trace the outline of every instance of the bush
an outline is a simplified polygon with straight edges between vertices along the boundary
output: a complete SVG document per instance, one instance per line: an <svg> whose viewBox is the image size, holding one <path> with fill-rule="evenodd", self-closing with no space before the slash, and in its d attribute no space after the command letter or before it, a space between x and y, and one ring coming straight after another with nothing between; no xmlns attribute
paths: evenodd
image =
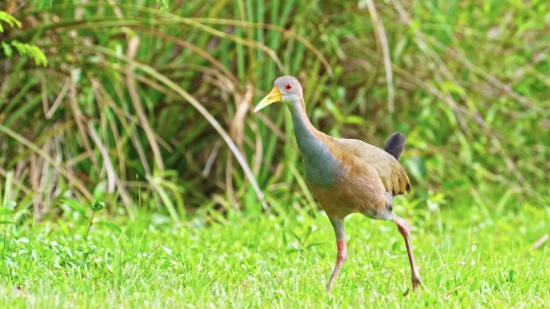
<svg viewBox="0 0 550 309"><path fill-rule="evenodd" d="M250 112L278 75L295 74L303 83L309 116L316 127L331 135L361 139L380 147L396 129L409 137L402 161L412 180L415 197L419 202L442 197L449 202L467 199L494 209L508 209L527 203L538 205L548 203L549 132L549 7L548 1L492 2L481 5L475 1L381 2L363 1L322 2L184 1L163 2L147 1L143 5L102 2L75 3L61 0L45 11L36 4L19 8L10 14L24 23L21 29L3 24L2 44L36 44L44 53L49 64L45 67L34 64L27 54L0 55L3 75L0 87L0 180L12 175L14 184L9 193L24 209L32 207L37 218L52 214L61 199L106 200L112 212L120 202L125 205L125 213L133 216L136 205L148 208L160 207L176 219L187 212L238 208L252 213L261 211L260 188L274 211L284 211L296 206L314 204L302 178L303 168L295 145L289 113L275 107L256 114Z"/></svg>

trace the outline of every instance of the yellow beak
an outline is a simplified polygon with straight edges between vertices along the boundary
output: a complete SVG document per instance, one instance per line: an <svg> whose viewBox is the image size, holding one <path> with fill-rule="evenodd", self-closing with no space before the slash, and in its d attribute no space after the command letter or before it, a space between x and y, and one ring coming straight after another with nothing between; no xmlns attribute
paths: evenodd
<svg viewBox="0 0 550 309"><path fill-rule="evenodd" d="M270 92L260 101L254 110L254 112L256 112L264 108L269 105L274 104L272 103L282 102L282 94L279 90L277 86L274 86Z"/></svg>

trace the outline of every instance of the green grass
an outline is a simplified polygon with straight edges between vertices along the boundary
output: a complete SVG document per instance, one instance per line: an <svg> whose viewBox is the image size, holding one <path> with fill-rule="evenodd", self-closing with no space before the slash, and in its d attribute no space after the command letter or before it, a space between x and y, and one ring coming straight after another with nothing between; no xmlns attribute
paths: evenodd
<svg viewBox="0 0 550 309"><path fill-rule="evenodd" d="M196 217L179 225L171 224L169 217L141 215L134 222L116 221L123 231L119 232L112 226L93 225L87 237L88 222L77 213L66 212L65 219L32 227L4 226L6 236L3 245L0 284L0 302L11 308L120 308L219 308L223 307L244 308L285 308L430 307L541 308L550 306L550 249L544 245L531 250L531 246L548 231L550 220L549 211L525 206L521 212L496 214L477 207L462 207L458 210L432 211L422 207L413 211L397 205L396 212L401 215L411 214L413 242L424 285L418 293L403 296L409 285L410 274L404 244L395 226L389 222L374 221L356 214L347 220L349 258L331 295L326 295L324 287L334 265L335 249L333 231L325 215L300 211L288 216L261 215L244 217L239 213L230 211L227 217L216 216ZM107 219L99 215L95 220Z"/></svg>

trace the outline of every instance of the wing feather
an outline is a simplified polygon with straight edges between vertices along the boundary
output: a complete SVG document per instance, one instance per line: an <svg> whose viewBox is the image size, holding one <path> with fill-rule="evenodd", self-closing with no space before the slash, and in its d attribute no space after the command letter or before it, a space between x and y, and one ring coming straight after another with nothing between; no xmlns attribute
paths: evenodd
<svg viewBox="0 0 550 309"><path fill-rule="evenodd" d="M327 136L331 141L335 151L344 153L353 154L355 158L355 165L362 166L365 173L375 170L381 180L383 185L388 192L395 196L403 194L406 192L410 194L412 190L407 173L395 157L391 154L379 148L359 140L336 138Z"/></svg>

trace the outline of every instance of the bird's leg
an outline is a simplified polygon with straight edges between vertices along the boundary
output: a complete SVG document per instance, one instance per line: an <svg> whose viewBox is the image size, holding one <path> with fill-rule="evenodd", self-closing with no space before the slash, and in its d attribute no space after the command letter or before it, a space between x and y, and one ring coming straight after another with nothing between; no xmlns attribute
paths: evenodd
<svg viewBox="0 0 550 309"><path fill-rule="evenodd" d="M413 293L421 282L420 275L414 259L413 251L410 239L410 235L409 228L407 221L401 218L396 216L394 220L398 227L399 232L401 233L404 239L406 246L411 269Z"/></svg>
<svg viewBox="0 0 550 309"><path fill-rule="evenodd" d="M345 238L346 234L345 233L344 223L344 219L337 218L333 217L328 217L333 226L336 235L337 247L338 252L337 257L336 265L331 276L327 285L326 289L329 294L331 290L347 257L347 252Z"/></svg>

